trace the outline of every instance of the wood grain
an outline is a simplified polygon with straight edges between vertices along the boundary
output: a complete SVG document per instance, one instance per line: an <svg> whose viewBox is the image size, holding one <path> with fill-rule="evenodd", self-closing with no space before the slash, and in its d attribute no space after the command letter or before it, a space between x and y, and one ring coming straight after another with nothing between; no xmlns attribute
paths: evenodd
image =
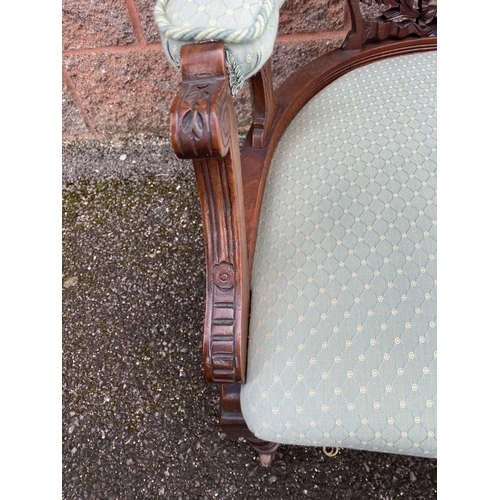
<svg viewBox="0 0 500 500"><path fill-rule="evenodd" d="M199 191L205 239L206 267L206 304L203 353L205 376L210 383L239 383L245 380L249 298L249 277L247 269L246 241L241 170L236 120L226 71L224 45L220 43L203 44L183 46L181 52L181 69L183 82L171 108L171 130L173 147L179 158L192 158Z"/></svg>
<svg viewBox="0 0 500 500"><path fill-rule="evenodd" d="M301 108L320 91L341 76L357 68L385 58L406 54L436 50L436 10L425 0L420 0L417 7L409 0L378 0L389 7L379 19L363 20L358 0L347 0L351 19L351 27L343 47L321 56L297 71L274 92L270 60L251 81L254 104L254 122L240 153L234 108L228 83L223 44L215 42L183 46L181 53L182 86L172 105L171 118L172 145L178 157L192 159L197 180L203 219L207 271L204 337L204 367L207 380L221 384L220 425L229 436L244 437L259 452L263 466L271 463L278 445L259 440L249 430L242 414L240 402L241 384L245 379L250 299L250 278L258 230L258 223L267 176L274 152L283 133ZM368 4L372 0L360 0Z"/></svg>

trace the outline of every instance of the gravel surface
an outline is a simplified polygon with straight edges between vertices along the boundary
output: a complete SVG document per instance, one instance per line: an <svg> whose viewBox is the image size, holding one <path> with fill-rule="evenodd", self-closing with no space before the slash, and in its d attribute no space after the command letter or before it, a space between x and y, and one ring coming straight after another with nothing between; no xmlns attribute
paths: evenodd
<svg viewBox="0 0 500 500"><path fill-rule="evenodd" d="M218 388L205 383L201 363L204 302L204 260L202 227L194 176L189 164L178 162L165 139L146 138L110 143L95 141L63 144L63 338L63 496L64 500L91 499L300 499L436 499L437 461L377 453L343 450L335 457L327 458L320 449L281 446L270 469L260 467L255 452L243 441L226 437L217 426Z"/></svg>

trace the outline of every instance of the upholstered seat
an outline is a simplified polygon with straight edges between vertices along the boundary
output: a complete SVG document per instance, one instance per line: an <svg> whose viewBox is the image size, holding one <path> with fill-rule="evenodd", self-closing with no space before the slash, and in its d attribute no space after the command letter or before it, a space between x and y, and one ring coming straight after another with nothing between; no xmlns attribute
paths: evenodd
<svg viewBox="0 0 500 500"><path fill-rule="evenodd" d="M278 444L349 448L436 458L436 363L436 6L429 3L376 0L387 7L377 19L364 19L359 5L372 0L346 0L349 28L341 48L322 55L295 72L275 91L270 57L282 0L157 0L156 17L168 58L177 65L178 50L183 82L171 107L170 122L173 149L180 158L192 159L198 185L204 229L207 273L203 360L207 381L221 385L220 425L229 436L245 438L259 453L262 465L271 464ZM244 79L250 75L255 119L244 143L240 148L233 97Z"/></svg>
<svg viewBox="0 0 500 500"><path fill-rule="evenodd" d="M236 93L243 84L245 79L256 73L271 55L278 27L279 9L285 0L158 0L155 7L155 19L158 26L165 52L171 63L178 68L180 63L180 49L184 44L217 40L225 43L228 57L228 70L230 74L233 93Z"/></svg>
<svg viewBox="0 0 500 500"><path fill-rule="evenodd" d="M427 52L388 58L354 70L337 79L306 104L285 131L274 154L266 184L260 217L253 273L247 380L241 391L241 408L248 427L257 437L269 441L295 445L334 446L436 457L436 52Z"/></svg>

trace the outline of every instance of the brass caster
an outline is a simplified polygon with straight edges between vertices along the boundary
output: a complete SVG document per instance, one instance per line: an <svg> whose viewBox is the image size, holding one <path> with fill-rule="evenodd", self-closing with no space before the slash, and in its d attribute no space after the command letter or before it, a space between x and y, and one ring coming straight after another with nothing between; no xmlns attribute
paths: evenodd
<svg viewBox="0 0 500 500"><path fill-rule="evenodd" d="M327 456L329 457L333 457L336 456L339 452L339 448L337 447L328 447L326 446L322 448L323 453Z"/></svg>

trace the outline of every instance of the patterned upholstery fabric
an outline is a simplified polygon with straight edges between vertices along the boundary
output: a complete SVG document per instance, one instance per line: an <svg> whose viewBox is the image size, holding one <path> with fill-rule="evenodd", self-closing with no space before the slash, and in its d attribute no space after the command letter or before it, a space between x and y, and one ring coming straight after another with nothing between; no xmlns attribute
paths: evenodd
<svg viewBox="0 0 500 500"><path fill-rule="evenodd" d="M159 29L164 50L171 63L178 69L181 45L189 43L217 40L225 42L229 60L228 68L232 77L232 86L235 93L242 85L245 79L256 73L271 55L278 27L279 9L285 0L158 0L155 9L155 19Z"/></svg>
<svg viewBox="0 0 500 500"><path fill-rule="evenodd" d="M264 195L252 281L252 300L247 381L241 392L242 411L250 429L261 439L295 445L334 446L432 457L436 455L436 52L393 57L357 69L339 78L306 104L284 133L273 159Z"/></svg>

